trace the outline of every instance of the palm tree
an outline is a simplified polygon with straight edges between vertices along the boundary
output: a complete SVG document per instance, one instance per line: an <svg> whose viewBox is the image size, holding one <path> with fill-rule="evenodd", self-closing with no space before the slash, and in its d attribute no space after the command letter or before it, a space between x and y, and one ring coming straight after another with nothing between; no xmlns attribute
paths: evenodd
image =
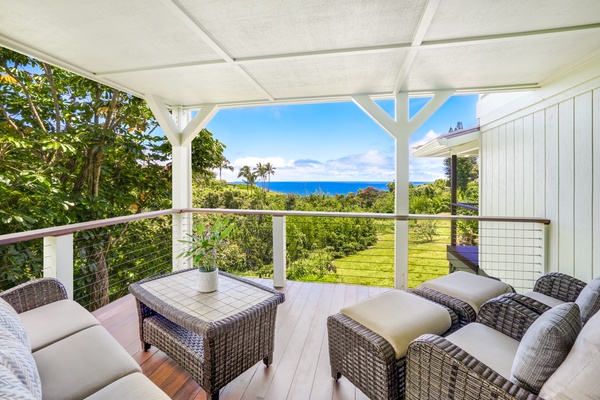
<svg viewBox="0 0 600 400"><path fill-rule="evenodd" d="M241 167L239 172L237 176L239 179L241 176L243 181L247 186L248 189L250 186L255 184L255 178L256 178L255 174L251 171L249 166L244 166L242 167Z"/></svg>
<svg viewBox="0 0 600 400"><path fill-rule="evenodd" d="M262 165L263 164L259 162L255 168L253 169L256 176L260 178L262 182L262 187L264 191L266 177L267 173L266 172L266 166Z"/></svg>
<svg viewBox="0 0 600 400"><path fill-rule="evenodd" d="M268 189L270 192L270 183L271 175L274 175L275 173L275 168L269 161L265 166L265 171L268 178Z"/></svg>
<svg viewBox="0 0 600 400"><path fill-rule="evenodd" d="M234 171L234 167L229 163L231 162L224 157L225 156L221 156L221 159L219 167L219 178L220 182L222 180L221 175L222 170L224 169L228 169L233 172Z"/></svg>

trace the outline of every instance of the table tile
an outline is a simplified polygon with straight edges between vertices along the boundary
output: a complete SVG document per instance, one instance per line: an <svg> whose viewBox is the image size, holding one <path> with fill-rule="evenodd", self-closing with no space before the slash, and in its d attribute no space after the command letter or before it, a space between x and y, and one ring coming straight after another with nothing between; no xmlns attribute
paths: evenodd
<svg viewBox="0 0 600 400"><path fill-rule="evenodd" d="M219 320L235 314L270 298L273 294L244 282L221 275L219 277L219 290L212 293L201 293L196 290L197 284L197 271L193 270L184 273L171 275L144 283L141 286L160 300L191 315L207 322Z"/></svg>

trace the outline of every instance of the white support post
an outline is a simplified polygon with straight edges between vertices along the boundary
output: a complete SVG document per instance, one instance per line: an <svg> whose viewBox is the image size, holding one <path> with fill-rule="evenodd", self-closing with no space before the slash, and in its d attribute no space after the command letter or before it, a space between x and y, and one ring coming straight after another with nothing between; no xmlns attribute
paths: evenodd
<svg viewBox="0 0 600 400"><path fill-rule="evenodd" d="M191 140L187 146L172 144L172 192L173 208L178 209L187 209L192 207L192 181L191 158ZM191 268L193 264L191 259L179 257L185 245L180 240L187 240L188 234L192 232L193 218L191 213L173 214L173 271ZM189 113L179 108L173 108L173 113L174 121L180 131L187 125L189 118Z"/></svg>
<svg viewBox="0 0 600 400"><path fill-rule="evenodd" d="M273 216L272 220L273 230L273 285L277 288L281 288L285 286L286 282L286 216Z"/></svg>
<svg viewBox="0 0 600 400"><path fill-rule="evenodd" d="M184 209L191 208L192 204L191 181L191 146L172 146L172 190L173 208L178 209ZM193 218L192 213L180 213L172 215L173 231L173 271L176 271L192 267L192 260L179 257L185 245L179 241L188 239L187 234L192 232Z"/></svg>
<svg viewBox="0 0 600 400"><path fill-rule="evenodd" d="M57 279L65 286L69 300L73 298L73 235L69 234L62 236L44 237L44 247L43 265L44 277L52 277Z"/></svg>
<svg viewBox="0 0 600 400"><path fill-rule="evenodd" d="M203 106L194 119L190 122L190 110L184 110L180 107L172 107L172 113L169 112L166 104L162 98L152 95L146 95L147 103L172 146L172 209L187 209L192 208L192 170L191 166L192 158L191 146L193 140L218 111L218 106L213 104ZM187 239L187 234L191 233L193 224L193 215L189 213L179 213L172 216L172 226L173 270L176 271L192 267L192 260L179 258L184 245L179 241Z"/></svg>
<svg viewBox="0 0 600 400"><path fill-rule="evenodd" d="M409 119L409 98L407 92L400 92L396 94L396 117L392 118L367 95L358 95L352 96L354 102L360 108L395 139L396 160L395 187L395 214L400 215L408 215L409 203L409 139L431 115L453 95L454 91L439 91L412 119ZM408 220L395 220L395 253L394 262L395 280L394 286L398 289L408 289Z"/></svg>

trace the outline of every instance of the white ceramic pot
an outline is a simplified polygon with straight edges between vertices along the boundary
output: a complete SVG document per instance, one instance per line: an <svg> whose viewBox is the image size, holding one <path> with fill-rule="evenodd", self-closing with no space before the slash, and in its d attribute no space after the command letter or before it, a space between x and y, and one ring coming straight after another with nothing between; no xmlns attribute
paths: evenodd
<svg viewBox="0 0 600 400"><path fill-rule="evenodd" d="M207 293L216 291L218 288L218 269L208 272L198 269L197 288L199 292Z"/></svg>

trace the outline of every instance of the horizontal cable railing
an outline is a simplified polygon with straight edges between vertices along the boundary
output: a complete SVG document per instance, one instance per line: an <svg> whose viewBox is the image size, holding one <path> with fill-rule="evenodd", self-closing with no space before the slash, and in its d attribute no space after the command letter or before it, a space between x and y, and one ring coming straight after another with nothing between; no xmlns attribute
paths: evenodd
<svg viewBox="0 0 600 400"><path fill-rule="evenodd" d="M129 285L141 279L167 273L172 270L172 233L170 216L163 216L123 223L106 227L76 232L73 239L74 257L74 299L90 310L95 310L127 294Z"/></svg>
<svg viewBox="0 0 600 400"><path fill-rule="evenodd" d="M178 260L173 260L173 246L179 241L173 235L172 214L191 215L194 221L211 221L219 214L228 214L236 228L228 239L228 245L220 254L220 268L240 275L272 278L278 266L287 265L287 279L393 287L397 273L394 269L395 249L398 245L395 234L399 221L406 221L408 226L408 264L406 279L409 288L457 269L468 269L500 278L525 291L544 270L544 225L550 222L544 219L435 215L413 215L265 210L201 209L172 209L0 236L0 289L4 290L21 282L43 276L54 276L62 266L48 267L60 253L55 245L47 245L46 238L72 236L66 243L72 248L71 277L73 298L90 309L98 308L128 293L128 284L143 278L171 271ZM283 252L274 251L274 236L284 233L286 238ZM450 232L451 220L457 225L457 245L450 246ZM275 219L284 221L283 232L275 230Z"/></svg>

